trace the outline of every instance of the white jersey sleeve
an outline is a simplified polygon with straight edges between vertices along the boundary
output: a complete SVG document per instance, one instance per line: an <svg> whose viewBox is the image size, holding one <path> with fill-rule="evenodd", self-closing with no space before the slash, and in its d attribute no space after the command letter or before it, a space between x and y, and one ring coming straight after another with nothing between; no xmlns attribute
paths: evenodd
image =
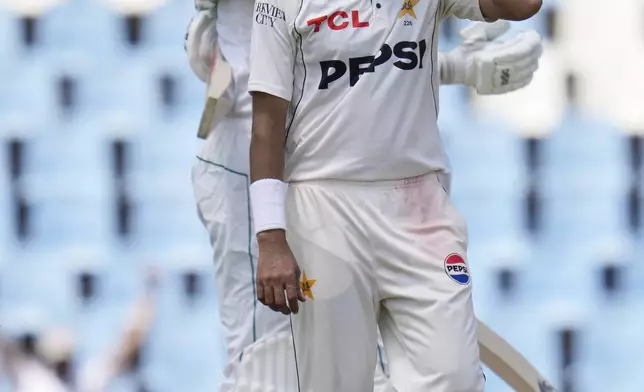
<svg viewBox="0 0 644 392"><path fill-rule="evenodd" d="M250 57L250 74L248 88L250 92L259 91L291 101L292 97L294 76L293 71L294 59L296 54L293 21L299 2L294 0L256 0L254 10Z"/></svg>
<svg viewBox="0 0 644 392"><path fill-rule="evenodd" d="M441 10L442 20L450 16L454 16L460 19L466 19L474 21L485 21L485 20L480 7L479 0L441 0Z"/></svg>

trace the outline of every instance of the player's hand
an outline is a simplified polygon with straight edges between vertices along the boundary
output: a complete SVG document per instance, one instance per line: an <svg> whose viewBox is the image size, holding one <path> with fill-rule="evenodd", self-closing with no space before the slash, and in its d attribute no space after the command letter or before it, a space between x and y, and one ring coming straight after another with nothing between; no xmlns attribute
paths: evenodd
<svg viewBox="0 0 644 392"><path fill-rule="evenodd" d="M305 298L300 288L299 280L301 272L297 263L287 243L284 230L273 230L259 233L257 237L259 248L259 255L257 275L256 279L257 297L259 301L273 310L287 315L291 313L297 314L299 310L299 301L304 302Z"/></svg>
<svg viewBox="0 0 644 392"><path fill-rule="evenodd" d="M208 82L210 67L215 55L215 51L217 39L216 20L208 9L197 12L190 21L185 35L184 46L192 70L200 79L206 83Z"/></svg>
<svg viewBox="0 0 644 392"><path fill-rule="evenodd" d="M506 21L499 21L492 23L475 23L460 32L463 43L444 57L449 64L444 64L441 56L441 68L445 65L449 66L448 77L451 83L465 84L476 89L478 93L483 95L496 94L502 94L523 88L531 82L538 65L542 52L541 36L534 30L522 32L509 40L502 42L497 39L509 30L510 24Z"/></svg>

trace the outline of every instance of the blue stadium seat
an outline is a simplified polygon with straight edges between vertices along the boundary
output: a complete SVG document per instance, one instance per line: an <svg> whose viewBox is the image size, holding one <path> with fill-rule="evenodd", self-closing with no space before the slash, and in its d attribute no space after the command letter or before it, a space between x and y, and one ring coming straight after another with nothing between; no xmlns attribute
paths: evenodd
<svg viewBox="0 0 644 392"><path fill-rule="evenodd" d="M144 125L158 116L158 90L153 71L153 62L144 56L132 54L132 55L116 57L117 63L97 64L97 70L88 76L84 84L85 91L90 101L86 104L90 113L97 115L99 120L104 116L112 116L116 115L139 120Z"/></svg>
<svg viewBox="0 0 644 392"><path fill-rule="evenodd" d="M0 38L0 58L3 58L3 63L7 60L17 55L20 41L19 38L19 30L16 15L14 14L8 9L2 5L0 5ZM2 71L0 74L1 81L8 75Z"/></svg>
<svg viewBox="0 0 644 392"><path fill-rule="evenodd" d="M559 196L574 195L599 188L616 189L621 190L627 176L627 147L625 135L610 124L598 119L588 118L574 109L570 109L560 126L554 130L551 138L545 142L544 173L548 191Z"/></svg>
<svg viewBox="0 0 644 392"><path fill-rule="evenodd" d="M100 305L127 308L144 292L144 261L139 260L136 250L114 250L113 245L108 243L106 245L90 248L88 253L68 257L73 267L69 271L70 277L76 285L80 274L88 273L96 277L96 297L93 301ZM77 305L80 305L80 299L76 299Z"/></svg>
<svg viewBox="0 0 644 392"><path fill-rule="evenodd" d="M150 61L150 66L154 79L158 82L164 77L170 77L176 84L175 101L170 108L165 108L166 116L176 120L178 118L195 120L200 118L206 94L206 84L197 77L191 69L187 58L183 50L179 51L173 48L162 48L152 49L147 52L147 56Z"/></svg>
<svg viewBox="0 0 644 392"><path fill-rule="evenodd" d="M110 174L111 159L109 145L99 134L92 132L91 126L81 123L60 127L52 126L47 131L32 137L26 144L27 151L24 183L27 194L27 198L34 208L33 222L36 242L42 246L68 244L75 241L82 243L87 241L99 243L110 237L113 230L113 201L114 189Z"/></svg>
<svg viewBox="0 0 644 392"><path fill-rule="evenodd" d="M576 303L581 307L591 306L593 300L598 299L601 280L598 267L599 263L581 249L551 248L553 249L542 250L540 256L527 266L522 277L523 282L522 289L525 295L524 301L532 303L540 303L546 301L556 302L560 301L565 303L570 302Z"/></svg>
<svg viewBox="0 0 644 392"><path fill-rule="evenodd" d="M628 274L632 273L629 268L631 251L628 240L615 233L611 237L597 238L591 242L573 242L557 246L547 240L538 244L538 259L530 265L530 269L526 271L525 280L526 288L530 293L530 300L535 302L548 300L553 301L558 300L575 302L581 307L591 309L596 305L628 295L627 291L616 294L606 292L603 285L603 272L605 267L613 265L622 266L624 275L617 278L623 285L619 290L629 290L628 286L631 280Z"/></svg>
<svg viewBox="0 0 644 392"><path fill-rule="evenodd" d="M624 294L618 297L620 299L635 299L644 297L644 287L642 283L644 280L644 265L641 261L644 250L644 242L636 235L626 240L627 244L622 247L622 253L616 258L619 262L618 264L622 269L622 274L619 278L623 286Z"/></svg>
<svg viewBox="0 0 644 392"><path fill-rule="evenodd" d="M446 149L452 168L452 184L451 195L455 205L463 214L467 220L471 241L484 240L491 238L510 237L522 233L523 219L522 203L524 198L526 177L523 166L521 141L515 133L500 124L488 122L476 122L471 118L465 116L459 120L453 118L446 120L442 131L445 139Z"/></svg>
<svg viewBox="0 0 644 392"><path fill-rule="evenodd" d="M592 240L626 230L628 175L625 154L626 149L625 136L603 122L581 117L572 112L567 116L559 129L554 132L550 140L545 141L544 173L543 183L546 201L545 210L548 235L554 242Z"/></svg>
<svg viewBox="0 0 644 392"><path fill-rule="evenodd" d="M521 286L524 282L526 270L531 264L538 262L533 245L524 238L518 236L510 237L491 238L486 241L471 241L468 250L468 262L472 273L475 307L485 309L492 307L496 304L504 304L522 300L526 294ZM505 297L500 290L498 273L505 270L514 272L517 279L515 292L509 293L510 297Z"/></svg>
<svg viewBox="0 0 644 392"><path fill-rule="evenodd" d="M561 196L548 198L544 207L547 230L547 235L553 243L563 243L600 240L605 237L614 235L614 233L621 233L625 236L627 213L625 188L620 193L598 187L597 189L587 191L579 194L575 197L565 197Z"/></svg>
<svg viewBox="0 0 644 392"><path fill-rule="evenodd" d="M503 238L496 241L471 246L469 252L469 261L473 276L473 290L475 308L478 318L484 322L509 342L553 382L557 381L556 363L551 360L557 355L553 332L555 327L560 320L550 312L561 304L537 297L539 293L530 285L531 281L539 280L538 289L549 287L550 279L541 275L536 277L531 275L533 269L538 268L541 261L538 246L519 237L510 239ZM513 291L506 297L499 290L497 272L505 269L514 272L515 279ZM487 379L486 390L493 391L512 391L500 378L486 370Z"/></svg>
<svg viewBox="0 0 644 392"><path fill-rule="evenodd" d="M187 247L175 249L156 259L164 266L164 276L160 287L157 322L153 330L148 347L150 361L146 366L145 372L153 384L164 390L171 391L170 385L217 385L220 377L219 370L223 368L224 356L221 333L216 304L216 295L210 261L210 252L206 249L201 252ZM191 301L186 297L183 287L182 275L187 272L196 272L200 277L200 296ZM175 369L170 376L166 373L168 368Z"/></svg>
<svg viewBox="0 0 644 392"><path fill-rule="evenodd" d="M96 106L102 97L102 89L98 87L96 82L101 83L112 83L109 78L111 69L115 67L121 57L110 56L109 60L100 58L83 49L72 49L63 51L37 51L38 61L46 64L50 74L50 86L52 93L48 98L53 109L55 117L47 119L49 124L61 122L67 126L70 121L76 124L84 124L85 128L91 130L99 120L101 112L106 108ZM67 83L64 89L63 88L63 82ZM64 100L69 99L69 104ZM89 128L87 124L93 124Z"/></svg>
<svg viewBox="0 0 644 392"><path fill-rule="evenodd" d="M174 173L179 175L182 180L189 179L190 171L202 142L196 135L199 123L200 112L198 116L191 116L181 115L177 117L166 118L162 116L153 119L149 125L133 138L134 159L133 170L136 174L145 177L163 173ZM197 106L201 109L201 103Z"/></svg>
<svg viewBox="0 0 644 392"><path fill-rule="evenodd" d="M463 215L466 221L471 244L478 242L486 243L500 238L504 239L523 235L524 231L523 226L523 195L519 192L504 194L500 192L496 195L491 195L484 192L474 191L465 194L457 190L453 190L452 197L454 204Z"/></svg>
<svg viewBox="0 0 644 392"><path fill-rule="evenodd" d="M147 42L154 47L174 48L177 52L177 56L183 56L183 51L184 37L187 30L188 21L194 12L193 3L177 0L168 0L164 6L150 13L147 17L147 22L145 26L145 36L148 37Z"/></svg>
<svg viewBox="0 0 644 392"><path fill-rule="evenodd" d="M217 325L218 321L214 318L191 315L184 312L175 312L171 315L162 316L151 336L150 343L146 348L150 359L146 366L145 373L149 375L153 385L159 385L164 390L172 391L169 386L191 385L193 383L201 384L208 380L214 387L218 384L220 376L219 372L223 367L223 350ZM167 369L173 369L172 374L168 374ZM215 312L209 311L211 315Z"/></svg>
<svg viewBox="0 0 644 392"><path fill-rule="evenodd" d="M523 146L517 133L501 123L476 119L469 114L465 113L458 117L447 118L442 122L441 133L445 142L445 148L453 170L453 180L452 193L487 192L487 194L522 191L525 180L525 173L523 161Z"/></svg>
<svg viewBox="0 0 644 392"><path fill-rule="evenodd" d="M0 310L0 321L2 325L2 330L4 335L14 338L26 333L30 333L38 335L47 331L53 326L52 319L52 311L48 308L28 303L25 301L14 301L12 302L7 302L4 307Z"/></svg>
<svg viewBox="0 0 644 392"><path fill-rule="evenodd" d="M42 27L41 27L43 43L42 47L47 53L74 52L81 52L97 60L106 61L112 61L122 45L124 35L121 21L116 14L112 13L97 1L75 0L67 0L43 15L41 19Z"/></svg>
<svg viewBox="0 0 644 392"><path fill-rule="evenodd" d="M7 268L11 265L12 259L11 249L8 247L2 247L0 253L0 302L4 297L3 292L3 288L1 284L1 280L5 279L3 275L5 271L5 268Z"/></svg>
<svg viewBox="0 0 644 392"><path fill-rule="evenodd" d="M14 238L14 226L11 189L10 182L2 173L0 176L0 214L3 218L0 221L0 265L2 265L3 252L7 252L13 248L12 243ZM6 157L1 151L0 153L0 158L3 162L7 162Z"/></svg>
<svg viewBox="0 0 644 392"><path fill-rule="evenodd" d="M557 349L554 332L558 321L550 315L548 306L538 307L529 307L521 303L511 303L504 305L497 304L484 309L479 307L477 311L478 317L513 346L545 375L544 376L557 385L557 362L552 358L557 358ZM491 377L490 386L485 390L496 391L512 391L495 377Z"/></svg>
<svg viewBox="0 0 644 392"><path fill-rule="evenodd" d="M102 129L98 126L80 121L61 124L55 122L40 132L27 139L26 173L32 175L46 175L50 178L54 177L69 176L73 174L87 174L97 178L107 180L111 167L110 138L102 134Z"/></svg>
<svg viewBox="0 0 644 392"><path fill-rule="evenodd" d="M79 363L86 363L92 360L100 360L107 355L113 354L114 347L122 342L123 333L132 314L132 308L143 292L142 284L144 276L139 265L134 264L124 253L114 251L112 247L108 249L98 247L70 253L66 255L69 264L68 273L70 284L74 289L74 295L73 301L70 305L72 316L70 323L74 326L78 341L77 355ZM83 301L79 295L79 276L84 273L88 273L95 278L93 296L87 301Z"/></svg>
<svg viewBox="0 0 644 392"><path fill-rule="evenodd" d="M186 184L185 181L190 179L190 174L191 168L194 163L202 141L195 137L196 131L196 127L180 125L180 129L171 132L184 132L180 137L173 137L164 132L164 129L159 129L155 139L155 135L138 135L133 140L133 149L135 150L133 168L134 173L143 177L151 176L163 173L170 176L174 176L173 180L181 179L181 184ZM188 189L191 189L188 181Z"/></svg>
<svg viewBox="0 0 644 392"><path fill-rule="evenodd" d="M2 80L3 84L0 90L0 115L9 117L24 116L29 118L34 122L41 122L44 126L51 119L55 118L56 110L54 105L55 91L54 76L47 64L34 57L30 58L3 60L3 65L0 69L3 73Z"/></svg>
<svg viewBox="0 0 644 392"><path fill-rule="evenodd" d="M5 271L3 275L3 302L8 307L15 309L23 307L37 309L47 315L47 322L56 326L66 325L69 320L70 303L72 303L74 293L72 283L68 278L66 271L66 264L60 253L33 251L25 251L21 252L14 252L12 268Z"/></svg>
<svg viewBox="0 0 644 392"><path fill-rule="evenodd" d="M195 204L190 183L189 171L185 171L177 175L169 173L158 173L156 178L140 178L133 186L133 195L136 204L135 217L135 229L139 237L139 246L143 249L157 249L187 242L197 244L201 242L207 243L208 236L197 216Z"/></svg>
<svg viewBox="0 0 644 392"><path fill-rule="evenodd" d="M81 173L76 173L75 177L56 178L50 183L46 183L43 177L31 177L28 188L29 192L28 199L32 202L33 212L33 233L32 246L47 249L54 247L62 247L74 244L101 243L106 239L110 239L113 232L113 217L115 216L110 198L111 194L105 180ZM78 181L83 181L83 186L78 186Z"/></svg>
<svg viewBox="0 0 644 392"><path fill-rule="evenodd" d="M593 315L592 322L588 324L582 334L582 344L578 355L579 361L578 368L579 372L580 390L592 392L598 392L611 390L629 392L639 391L644 381L644 368L641 353L644 348L644 331L641 316L644 309L644 304L640 298L634 301L627 301L599 307Z"/></svg>

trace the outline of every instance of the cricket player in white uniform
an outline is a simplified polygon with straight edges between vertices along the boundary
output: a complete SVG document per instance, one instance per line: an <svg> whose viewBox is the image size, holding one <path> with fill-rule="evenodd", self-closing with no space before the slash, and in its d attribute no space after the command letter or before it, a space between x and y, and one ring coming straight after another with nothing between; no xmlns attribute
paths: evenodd
<svg viewBox="0 0 644 392"><path fill-rule="evenodd" d="M193 171L194 190L200 216L211 236L220 301L220 317L223 323L229 360L225 370L221 391L277 390L286 392L297 391L297 384L290 382L296 378L288 317L271 311L257 303L254 280L257 263L257 246L250 218L248 152L250 141L251 113L251 98L247 91L249 67L250 34L254 18L265 18L261 12L262 3L258 2L258 13L253 19L253 3L249 0L221 0L218 5L213 1L197 1L198 13L189 25L186 47L192 68L202 80L207 81L213 58L218 62L225 58L232 68L232 80L223 97L233 103L232 108L215 122L215 126L204 145ZM496 39L507 30L508 24L497 23L475 25L461 32L465 42L454 50L440 55L440 84L464 84L474 87L481 94L499 94L518 89L528 84L531 80L541 53L540 36L532 31L520 34L510 41L500 42ZM376 370L376 390L386 391L390 388L380 366ZM277 367L266 372L268 365Z"/></svg>
<svg viewBox="0 0 644 392"><path fill-rule="evenodd" d="M394 390L409 392L475 392L484 390L484 377L480 364L467 255L467 233L465 221L452 204L439 175L446 170L445 156L437 127L439 74L437 40L440 21L450 16L477 21L530 18L540 9L542 0L257 0L251 42L249 89L253 97L253 118L250 157L251 180L250 195L254 226L259 247L256 286L258 300L275 311L291 315L299 391L314 392L369 392L373 390L379 327L389 363L390 381Z"/></svg>

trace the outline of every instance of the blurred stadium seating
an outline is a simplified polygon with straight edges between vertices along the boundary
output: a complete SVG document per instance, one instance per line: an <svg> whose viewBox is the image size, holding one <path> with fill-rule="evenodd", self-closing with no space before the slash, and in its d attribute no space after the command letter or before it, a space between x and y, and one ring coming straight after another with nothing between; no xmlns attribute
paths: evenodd
<svg viewBox="0 0 644 392"><path fill-rule="evenodd" d="M190 183L190 168L199 144L195 136L205 89L191 73L183 54L183 36L191 11L191 1L5 0L0 7L0 296L0 326L14 335L64 324L76 330L79 362L110 346L130 304L140 292L138 273L146 264L157 263L163 271L158 316L143 355L141 373L150 392L213 391L223 362L208 239L196 216ZM516 346L565 392L641 392L644 387L644 57L644 3L636 0L620 0L620 8L601 0L551 0L534 20L515 24L514 29L536 28L546 39L546 52L533 86L502 97L475 97L461 86L441 89L441 127L454 170L453 198L469 222L471 259L478 315ZM454 47L464 22L449 19L442 29L441 49ZM489 376L488 391L508 391L497 378ZM112 390L135 391L126 380Z"/></svg>

